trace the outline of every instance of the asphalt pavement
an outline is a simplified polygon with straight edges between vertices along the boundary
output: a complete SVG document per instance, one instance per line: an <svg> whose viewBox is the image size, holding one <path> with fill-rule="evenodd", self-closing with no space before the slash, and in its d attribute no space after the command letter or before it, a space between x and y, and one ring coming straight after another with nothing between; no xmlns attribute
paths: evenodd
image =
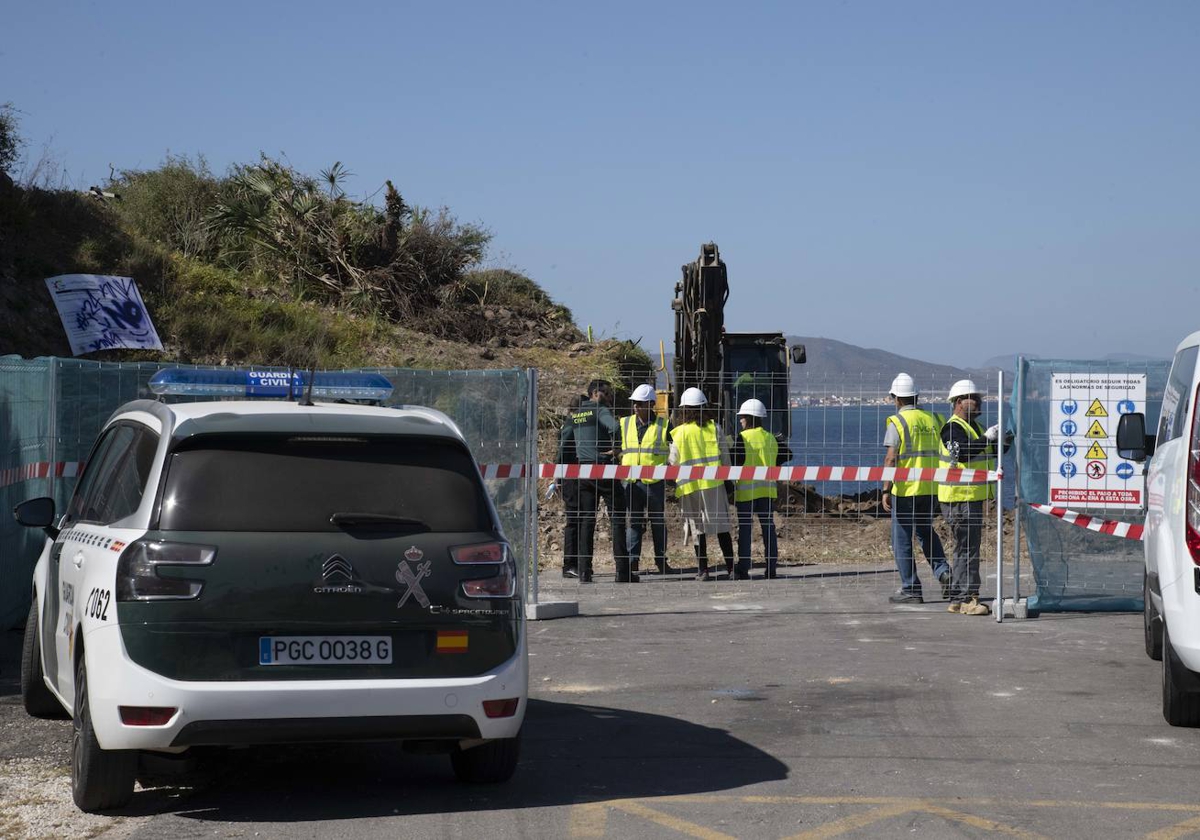
<svg viewBox="0 0 1200 840"><path fill-rule="evenodd" d="M408 755L388 744L253 749L204 757L192 775L161 780L111 823L113 834L141 839L202 837L321 838L567 837L664 838L895 837L1180 837L1200 830L1200 731L1170 728L1159 713L1159 669L1142 651L1140 614L1047 614L1021 621L948 614L944 602L894 607L880 581L859 575L788 582L642 583L628 587L543 580L541 598L579 597L581 616L530 624L531 688L521 763L512 783L476 789L456 784L445 757ZM69 724L25 722L14 695L11 632L0 665L0 761L35 754L62 763Z"/></svg>

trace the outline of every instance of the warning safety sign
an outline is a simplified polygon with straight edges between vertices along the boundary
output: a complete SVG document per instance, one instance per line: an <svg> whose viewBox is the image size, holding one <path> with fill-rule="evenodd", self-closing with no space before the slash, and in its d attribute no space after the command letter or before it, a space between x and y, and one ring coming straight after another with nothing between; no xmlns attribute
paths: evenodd
<svg viewBox="0 0 1200 840"><path fill-rule="evenodd" d="M1121 414L1136 411L1145 412L1146 376L1143 372L1123 374L1080 372L1052 374L1050 431L1049 500L1051 504L1069 503L1092 508L1140 508L1144 500L1144 482L1142 466L1119 458L1115 443L1117 420Z"/></svg>

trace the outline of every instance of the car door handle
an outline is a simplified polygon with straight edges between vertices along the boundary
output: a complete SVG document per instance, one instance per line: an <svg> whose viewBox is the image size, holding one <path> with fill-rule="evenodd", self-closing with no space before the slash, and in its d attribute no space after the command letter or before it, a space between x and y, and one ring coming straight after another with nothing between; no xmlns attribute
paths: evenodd
<svg viewBox="0 0 1200 840"><path fill-rule="evenodd" d="M84 553L81 551L75 554L72 559L75 567L80 568L84 561L85 557Z"/></svg>

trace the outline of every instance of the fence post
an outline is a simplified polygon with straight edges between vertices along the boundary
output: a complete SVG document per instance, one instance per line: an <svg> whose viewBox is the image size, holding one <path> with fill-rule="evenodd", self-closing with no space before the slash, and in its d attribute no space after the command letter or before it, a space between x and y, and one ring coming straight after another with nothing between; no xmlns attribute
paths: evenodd
<svg viewBox="0 0 1200 840"><path fill-rule="evenodd" d="M529 368L527 372L528 380L527 435L525 479L526 495L526 528L527 532L526 547L528 561L531 565L530 603L538 604L539 528L539 497L537 481L538 449L538 372L536 368Z"/></svg>
<svg viewBox="0 0 1200 840"><path fill-rule="evenodd" d="M1019 560L1021 541L1021 484L1019 478L1022 474L1021 462L1025 373L1025 361L1023 355L1018 357L1015 393L1016 393L1015 420L1016 445L1015 466L1018 481L1015 486L1014 503L1014 550L1013 554L1014 582L1013 594L1014 615L1017 615L1017 606L1020 600L1019 589Z"/></svg>
<svg viewBox="0 0 1200 840"><path fill-rule="evenodd" d="M48 422L47 427L48 439L47 457L49 462L47 494L51 499L57 499L56 491L58 458L58 400L57 375L58 361L57 357L51 357L47 367L48 389L48 398L47 402Z"/></svg>
<svg viewBox="0 0 1200 840"><path fill-rule="evenodd" d="M1003 472L1004 441L1005 437L1003 400L1004 396L1004 379L1002 369L998 374L997 458L996 505L997 538L996 547L997 578L996 588L995 613L997 623L1002 623L1004 611L1003 590Z"/></svg>

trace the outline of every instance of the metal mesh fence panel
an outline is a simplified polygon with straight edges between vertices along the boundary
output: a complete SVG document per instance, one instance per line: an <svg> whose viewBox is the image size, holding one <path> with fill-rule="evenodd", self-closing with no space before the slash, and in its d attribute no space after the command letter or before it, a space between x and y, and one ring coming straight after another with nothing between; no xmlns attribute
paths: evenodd
<svg viewBox="0 0 1200 840"><path fill-rule="evenodd" d="M884 600L900 586L893 552L891 515L883 509L881 480L847 480L828 468L851 467L883 467L885 422L897 410L889 394L893 375L811 375L797 366L790 373L790 389L776 389L768 378L720 383L728 410L717 419L731 438L739 432L736 411L746 398L763 401L769 415L763 425L784 436L788 450L781 449L780 464L806 468L804 477L778 483L774 518L778 542L777 577L767 579L766 554L759 520L746 520L742 529L735 510L731 514L731 537L735 561L745 535L752 563L751 579L726 589L764 593L786 586L789 598L806 586L814 594L836 587L868 588ZM717 584L695 580L699 565L693 545L685 541L679 504L669 486L666 495L666 556L672 573L658 575L650 527L645 528L636 562L641 585L623 589L627 598L654 598L663 585L693 589L697 594L719 594L726 578L723 553L712 534L705 539L710 569L716 573ZM586 591L576 578L561 574L567 559L568 500L561 495L565 482L557 481L555 497L542 503L541 564L547 589L582 598ZM612 514L602 500L595 519L592 556L595 586L615 581ZM948 418L952 410L946 397L955 377L919 382L919 406ZM994 592L996 547L995 507L986 514L980 555L985 591ZM544 415L555 419L543 430L539 450L547 461L554 458L557 434L568 415L568 407L543 400ZM996 379L976 381L985 398L977 421L984 429L998 421L999 408ZM941 601L941 587L917 545L917 567L927 601ZM939 515L934 524L949 558L954 544L949 528ZM1013 489L1011 481L1003 486L1006 529L1012 528ZM630 414L629 406L618 403L612 410L618 420ZM1003 458L1012 477L1013 452ZM1005 404L1005 426L1011 426L1011 408Z"/></svg>
<svg viewBox="0 0 1200 840"><path fill-rule="evenodd" d="M74 487L75 466L84 462L97 435L113 411L130 400L155 398L147 386L152 375L165 366L155 363L107 363L73 359L40 359L29 361L6 357L0 364L0 421L3 425L4 459L0 469L49 465L47 477L8 482L0 487L0 501L9 509L19 501L41 495L53 495L58 509L63 511ZM479 463L525 463L530 449L530 375L519 370L437 371L374 368L394 383L394 391L386 406L419 405L442 410L459 426ZM19 526L7 516L0 519L0 570L4 583L0 597L0 617L8 627L28 609L30 575L43 542L42 533ZM535 487L533 478L487 480L486 485L514 551L521 557L530 557L531 503ZM195 401L200 398L168 397L167 402ZM54 479L55 463L66 476Z"/></svg>
<svg viewBox="0 0 1200 840"><path fill-rule="evenodd" d="M51 487L51 416L50 405L52 360L43 358L28 360L7 356L0 359L0 510L0 618L0 627L11 627L23 621L29 602L31 573L44 538L41 532L18 525L9 513L16 504L28 498L49 495Z"/></svg>
<svg viewBox="0 0 1200 840"><path fill-rule="evenodd" d="M1089 485L1117 486L1143 491L1141 468L1123 468L1111 442L1124 395L1114 391L1118 384L1144 379L1144 408L1148 426L1158 417L1170 363L1166 361L1132 362L1022 359L1014 384L1013 400L1019 422L1019 481L1023 534L1032 566L1035 590L1027 597L1030 610L1142 610L1143 549L1141 542L1089 530L1037 510L1032 505L1055 506L1112 522L1142 522L1142 500L1119 507L1087 502ZM1096 476L1089 472L1089 464L1103 463ZM1080 386L1072 391L1068 375ZM1103 458L1087 458L1090 452ZM1098 436L1101 428L1108 437Z"/></svg>

